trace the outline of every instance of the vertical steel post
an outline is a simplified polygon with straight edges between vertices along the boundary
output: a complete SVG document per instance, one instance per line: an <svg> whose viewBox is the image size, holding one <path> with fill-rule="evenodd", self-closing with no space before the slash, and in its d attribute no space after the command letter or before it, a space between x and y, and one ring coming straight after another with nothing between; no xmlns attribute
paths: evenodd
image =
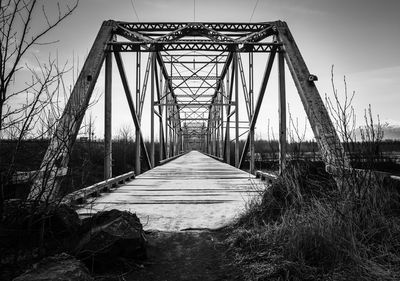
<svg viewBox="0 0 400 281"><path fill-rule="evenodd" d="M219 114L219 111L222 107L222 101L220 105L216 108L215 107L215 111L213 115L214 121L214 143L213 148L214 146L214 151L213 155L216 156L218 156L218 144L219 134L219 130L217 127L218 123L218 119L219 119L217 114ZM216 59L215 68L215 74L217 78L218 76L218 58ZM216 96L216 100L218 104L219 101L219 94L217 91ZM220 92L220 89L219 90Z"/></svg>
<svg viewBox="0 0 400 281"><path fill-rule="evenodd" d="M151 53L151 90L150 105L151 109L150 110L151 120L150 129L151 133L150 138L151 145L150 154L150 159L152 167L155 167L155 153L154 132L154 106L155 86L155 70L156 72L155 65L156 67L155 53Z"/></svg>
<svg viewBox="0 0 400 281"><path fill-rule="evenodd" d="M173 131L171 127L169 129L169 134L170 136L169 141L170 153L170 157L174 156L174 152L173 143L174 140ZM173 109L174 108L170 107L170 118L171 118L172 115L172 120L170 119L170 126L174 126L174 122L173 120L174 116L173 113Z"/></svg>
<svg viewBox="0 0 400 281"><path fill-rule="evenodd" d="M206 152L206 144L205 146L206 142L206 134L204 126L203 127L202 141L202 145L201 148L202 146L202 151L205 152Z"/></svg>
<svg viewBox="0 0 400 281"><path fill-rule="evenodd" d="M184 150L184 139L183 132L181 131L179 132L180 136L181 146L181 151L179 152L183 152Z"/></svg>
<svg viewBox="0 0 400 281"><path fill-rule="evenodd" d="M175 155L178 155L179 154L180 146L180 142L179 144L180 139L179 137L179 133L175 127L175 133L174 131L175 139Z"/></svg>
<svg viewBox="0 0 400 281"><path fill-rule="evenodd" d="M210 140L209 142L210 132L209 134L210 130L210 126L209 124L207 129L206 136L206 153L208 153L209 155L210 151L210 144L209 146ZM210 122L209 123L210 125Z"/></svg>
<svg viewBox="0 0 400 281"><path fill-rule="evenodd" d="M163 126L163 122L162 118L163 110L162 106L159 106L159 112L160 116L159 121L159 159L160 161L163 160L164 154L164 145ZM158 92L159 94L158 99L157 99L159 104L161 103L160 96L161 98L164 94L162 91L162 72L160 67L159 77Z"/></svg>
<svg viewBox="0 0 400 281"><path fill-rule="evenodd" d="M137 51L136 56L136 112L140 112L140 104L141 102L140 97L140 93L141 65L141 53ZM136 175L139 175L141 172L141 148L140 131L139 127L136 127L135 135L136 147L135 169ZM139 122L141 122L141 116L138 116Z"/></svg>
<svg viewBox="0 0 400 281"><path fill-rule="evenodd" d="M220 142L220 157L223 158L224 158L224 140L223 136L224 128L224 109L222 105L220 115L221 113L220 126L221 133ZM222 84L221 89L221 94L220 92L221 98L221 104L223 104L224 98L223 94L224 92L224 87Z"/></svg>
<svg viewBox="0 0 400 281"><path fill-rule="evenodd" d="M211 147L212 145L211 153L212 155L216 155L215 150L215 146L216 136L215 131L216 133L215 119L215 115L216 111L215 106L211 114L212 117L211 122L212 126L211 127L212 129L211 134L212 132L211 139L212 140Z"/></svg>
<svg viewBox="0 0 400 281"><path fill-rule="evenodd" d="M227 114L230 112L227 112L226 125L226 149L225 147L226 155L226 163L231 164L230 153L230 116ZM227 88L226 86L227 92L226 90L228 96L230 92L230 84L229 77L230 77L229 73L229 69L228 68L226 76L227 78ZM227 97L227 102L229 102L229 100Z"/></svg>
<svg viewBox="0 0 400 281"><path fill-rule="evenodd" d="M173 122L173 127L174 129L172 131L173 137L173 141L172 145L173 149L173 155L174 157L177 153L176 154L177 149L176 148L177 138L175 126L176 126L176 121ZM174 117L175 115L175 110L174 112Z"/></svg>
<svg viewBox="0 0 400 281"><path fill-rule="evenodd" d="M112 52L107 52L105 59L105 108L104 131L104 179L108 179L112 177L112 130L111 123L112 103L111 99L112 91Z"/></svg>
<svg viewBox="0 0 400 281"><path fill-rule="evenodd" d="M217 111L216 109L213 115L214 120L213 123L214 124L213 127L214 132L213 135L214 135L213 140L214 141L213 144L213 155L216 156L217 156Z"/></svg>
<svg viewBox="0 0 400 281"><path fill-rule="evenodd" d="M281 174L285 168L286 154L286 101L285 78L285 72L284 57L283 50L280 50L278 55L279 87L279 173Z"/></svg>
<svg viewBox="0 0 400 281"><path fill-rule="evenodd" d="M215 156L219 157L220 153L220 109L222 108L222 104L218 111L216 111L215 116ZM217 102L222 103L220 100L219 94L217 97Z"/></svg>
<svg viewBox="0 0 400 281"><path fill-rule="evenodd" d="M166 88L166 95L164 100L165 102L165 110L164 108L165 116L165 135L166 153L166 158L168 158L170 157L169 140L168 122L168 104L167 106L168 100L168 88Z"/></svg>
<svg viewBox="0 0 400 281"><path fill-rule="evenodd" d="M253 115L254 113L254 70L253 65L254 67L253 60L253 53L249 52L249 94L250 106L250 110L249 127ZM250 168L250 173L254 174L255 168L255 149L254 138L255 130L250 128Z"/></svg>
<svg viewBox="0 0 400 281"><path fill-rule="evenodd" d="M170 131L170 155L171 157L175 155L175 133L173 128L175 128L175 106L171 106L171 112L172 120L170 121L170 125L173 127L169 129ZM173 62L173 57L171 54L170 59L171 63L170 64L170 75L173 76L174 74L173 69L173 65L172 60ZM170 97L169 103L173 102L172 93L172 91Z"/></svg>
<svg viewBox="0 0 400 281"><path fill-rule="evenodd" d="M219 133L218 135L219 127L218 129L219 112L220 111L216 110L214 116L215 119L214 124L214 155L217 156L218 156L218 143Z"/></svg>
<svg viewBox="0 0 400 281"><path fill-rule="evenodd" d="M238 78L239 74L238 69L238 54L236 51L234 54L234 68L235 74L234 72L235 86L235 136L235 167L239 167L240 156L239 153L239 82Z"/></svg>

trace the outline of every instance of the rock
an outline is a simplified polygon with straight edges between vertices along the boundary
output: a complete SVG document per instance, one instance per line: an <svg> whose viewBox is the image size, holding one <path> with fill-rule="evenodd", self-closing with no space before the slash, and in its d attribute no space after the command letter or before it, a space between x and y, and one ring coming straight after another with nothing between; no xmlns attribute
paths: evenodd
<svg viewBox="0 0 400 281"><path fill-rule="evenodd" d="M64 205L59 205L50 211L49 222L49 228L57 238L69 236L74 235L78 232L81 226L81 221L78 214L70 206Z"/></svg>
<svg viewBox="0 0 400 281"><path fill-rule="evenodd" d="M14 279L14 281L55 281L53 280L62 281L89 281L94 280L90 275L88 269L79 261L73 257L64 253L51 257L46 258L34 265L34 268Z"/></svg>
<svg viewBox="0 0 400 281"><path fill-rule="evenodd" d="M1 236L0 246L6 248L10 246L14 248L18 246L24 249L39 247L40 246L44 252L51 255L57 252L67 251L72 248L75 248L76 241L72 241L76 238L81 225L81 221L77 213L70 207L66 205L50 205L52 206L37 205L31 202L20 200L8 201L5 205L3 216L0 226L0 238Z"/></svg>
<svg viewBox="0 0 400 281"><path fill-rule="evenodd" d="M75 252L78 257L89 265L98 268L106 265L109 266L110 262L114 262L121 258L125 258L139 260L146 257L146 240L142 225L136 215L126 211L111 210L109 211L99 212L92 217L84 220L82 227L84 232L76 248Z"/></svg>

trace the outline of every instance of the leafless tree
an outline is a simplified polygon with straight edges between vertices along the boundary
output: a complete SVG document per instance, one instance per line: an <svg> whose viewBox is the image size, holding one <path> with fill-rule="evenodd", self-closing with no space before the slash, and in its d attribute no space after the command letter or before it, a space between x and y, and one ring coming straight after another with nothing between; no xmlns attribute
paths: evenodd
<svg viewBox="0 0 400 281"><path fill-rule="evenodd" d="M325 102L328 108L330 115L333 120L336 130L341 140L344 144L347 151L351 149L350 145L356 141L356 117L355 112L353 106L353 100L355 95L355 91L349 93L347 85L346 76L343 77L344 89L343 97L339 97L338 90L335 85L334 72L334 66L332 66L331 71L331 84L332 88L333 98L332 98L325 94Z"/></svg>
<svg viewBox="0 0 400 281"><path fill-rule="evenodd" d="M340 137L346 153L345 157L349 157L353 165L358 162L363 164L361 169L357 169L353 167L346 167L343 164L342 183L345 191L349 191L361 197L366 193L381 187L382 182L379 181L379 177L375 176L376 165L379 160L379 148L384 136L384 126L380 122L379 115L376 116L377 121L374 120L371 105L364 111L364 124L357 127L356 122L356 116L353 104L353 100L355 96L355 91L349 93L345 75L343 79L344 90L340 96L335 84L334 73L334 68L332 65L331 72L331 82L333 95L332 99L326 95L325 100L327 107L334 124L336 131ZM346 190L349 186L353 190ZM360 135L360 139L357 139L357 135Z"/></svg>
<svg viewBox="0 0 400 281"><path fill-rule="evenodd" d="M60 93L66 94L63 76L67 70L65 65L60 67L57 59L53 59L49 56L48 60L43 62L33 55L34 65L26 63L33 47L54 43L45 41L46 35L50 32L72 13L77 7L79 0L73 0L69 2L51 3L57 5L57 12L49 14L43 0L0 0L0 133L0 145L3 138L14 137L16 144L12 151L7 151L11 156L9 162L0 172L2 177L0 189L0 205L4 198L3 189L14 173L15 156L23 139L38 137L42 135L49 135L61 111L61 98ZM22 81L22 69L31 74L31 79ZM47 126L43 130L37 127L42 122L46 122ZM4 208L1 204L0 211Z"/></svg>
<svg viewBox="0 0 400 281"><path fill-rule="evenodd" d="M133 130L131 126L128 124L122 125L119 131L118 139L119 139L122 145L123 151L123 160L122 158L123 164L123 169L126 170L127 162L128 147L130 142L133 138L132 134Z"/></svg>
<svg viewBox="0 0 400 281"><path fill-rule="evenodd" d="M0 39L1 43L0 56L0 134L5 126L4 121L11 118L9 116L23 112L26 108L15 108L9 102L21 95L31 91L41 83L33 77L31 82L25 83L25 87L21 89L14 87L17 73L22 69L30 67L24 64L24 59L27 55L29 50L34 46L52 43L50 42L41 42L47 34L58 25L76 9L79 0L76 0L70 7L68 4L63 7L58 3L58 12L54 20L48 14L42 1L38 0L0 0ZM45 19L42 26L33 22L34 17L39 19L41 15ZM58 74L58 73L51 72L52 77L48 77L51 83ZM46 90L47 85L44 85L43 91ZM53 67L48 65L49 68Z"/></svg>
<svg viewBox="0 0 400 281"><path fill-rule="evenodd" d="M304 124L304 128L301 130L299 126L298 117L293 118L290 108L289 103L288 105L288 112L289 116L288 129L288 137L293 149L291 157L294 159L299 159L302 155L302 144L304 143L306 135L307 129L307 121L308 123L307 117L305 117Z"/></svg>

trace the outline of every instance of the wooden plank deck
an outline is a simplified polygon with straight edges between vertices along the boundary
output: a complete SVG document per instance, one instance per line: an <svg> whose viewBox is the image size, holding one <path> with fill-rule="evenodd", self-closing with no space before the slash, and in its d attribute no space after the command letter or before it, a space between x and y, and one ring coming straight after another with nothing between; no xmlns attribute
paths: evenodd
<svg viewBox="0 0 400 281"><path fill-rule="evenodd" d="M197 151L192 151L164 165L155 168L140 175L134 179L110 193L103 194L77 211L84 217L98 211L112 209L126 210L136 213L140 219L145 229L153 229L175 231L190 228L218 228L232 221L239 213L243 211L247 202L261 189L265 188L264 184L252 175L229 165L218 161Z"/></svg>

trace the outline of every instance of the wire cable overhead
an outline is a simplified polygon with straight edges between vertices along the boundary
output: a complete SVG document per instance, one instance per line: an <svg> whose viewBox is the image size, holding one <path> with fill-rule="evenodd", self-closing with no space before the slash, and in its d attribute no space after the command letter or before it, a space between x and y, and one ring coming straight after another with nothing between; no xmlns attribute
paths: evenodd
<svg viewBox="0 0 400 281"><path fill-rule="evenodd" d="M195 23L196 21L196 0L194 0L193 11L193 17Z"/></svg>
<svg viewBox="0 0 400 281"><path fill-rule="evenodd" d="M130 0L131 5L135 14L138 21L139 23L140 21L140 20L135 7L134 4L133 0Z"/></svg>
<svg viewBox="0 0 400 281"><path fill-rule="evenodd" d="M252 21L254 14L258 4L259 0L257 0L254 7L250 18L249 23Z"/></svg>

